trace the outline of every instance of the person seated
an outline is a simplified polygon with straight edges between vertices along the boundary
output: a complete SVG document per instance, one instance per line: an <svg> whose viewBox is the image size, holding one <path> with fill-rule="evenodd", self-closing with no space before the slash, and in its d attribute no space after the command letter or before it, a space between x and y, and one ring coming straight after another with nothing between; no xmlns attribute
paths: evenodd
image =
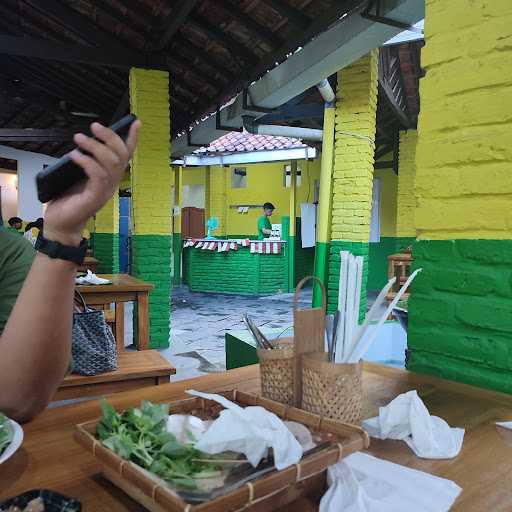
<svg viewBox="0 0 512 512"><path fill-rule="evenodd" d="M27 421L42 411L54 395L67 371L71 355L73 300L78 260L83 258L82 232L87 222L116 192L135 148L140 122L136 121L131 127L126 143L112 131L98 123L92 123L91 130L96 139L77 133L73 140L82 151L74 150L71 154L72 160L84 170L88 178L72 187L68 192L49 203L45 212L44 231L34 251L28 242L0 227L0 411L18 421ZM58 244L59 256L50 258L44 248L44 243Z"/></svg>
<svg viewBox="0 0 512 512"><path fill-rule="evenodd" d="M21 231L23 223L22 219L18 217L11 217L8 221L9 226L8 230L17 233L21 234Z"/></svg>
<svg viewBox="0 0 512 512"><path fill-rule="evenodd" d="M30 222L26 225L25 230L24 237L34 245L39 233L43 231L44 222L43 218L38 218L35 222Z"/></svg>

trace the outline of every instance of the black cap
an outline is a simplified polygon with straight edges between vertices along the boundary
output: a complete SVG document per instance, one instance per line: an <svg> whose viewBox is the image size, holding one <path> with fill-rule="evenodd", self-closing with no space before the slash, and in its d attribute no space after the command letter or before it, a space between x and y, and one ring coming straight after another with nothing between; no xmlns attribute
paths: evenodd
<svg viewBox="0 0 512 512"><path fill-rule="evenodd" d="M263 209L266 209L275 210L275 206L271 203L269 202L267 202L263 204Z"/></svg>

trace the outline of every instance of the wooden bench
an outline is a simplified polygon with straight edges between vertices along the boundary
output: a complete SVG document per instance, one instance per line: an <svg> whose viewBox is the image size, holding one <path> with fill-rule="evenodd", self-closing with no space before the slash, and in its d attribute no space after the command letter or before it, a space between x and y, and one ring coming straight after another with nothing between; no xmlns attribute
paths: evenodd
<svg viewBox="0 0 512 512"><path fill-rule="evenodd" d="M60 400L91 396L100 396L106 394L162 384L170 382L170 375L176 374L176 369L162 356L156 350L145 350L147 351L129 352L125 351L118 354L118 370L93 376L84 376L73 374L67 375L52 400Z"/></svg>

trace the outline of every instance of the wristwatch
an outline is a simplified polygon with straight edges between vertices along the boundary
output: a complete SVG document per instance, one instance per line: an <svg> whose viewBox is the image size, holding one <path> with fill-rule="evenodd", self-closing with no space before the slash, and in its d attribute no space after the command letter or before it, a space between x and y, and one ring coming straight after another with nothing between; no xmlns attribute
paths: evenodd
<svg viewBox="0 0 512 512"><path fill-rule="evenodd" d="M39 234L34 247L38 251L50 257L50 258L59 259L70 261L78 265L83 264L87 249L87 243L86 239L83 239L78 247L64 245L55 241L47 240L43 235Z"/></svg>

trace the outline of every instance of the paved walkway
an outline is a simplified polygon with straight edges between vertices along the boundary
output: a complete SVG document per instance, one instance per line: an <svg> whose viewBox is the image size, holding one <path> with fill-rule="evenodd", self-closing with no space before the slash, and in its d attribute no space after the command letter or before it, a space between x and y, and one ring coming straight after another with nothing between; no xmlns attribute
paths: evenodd
<svg viewBox="0 0 512 512"><path fill-rule="evenodd" d="M160 352L177 367L177 373L173 380L185 379L206 373L225 371L224 341L226 332L233 330L244 330L245 326L242 321L242 315L247 312L258 326L285 330L293 324L292 304L293 294L283 294L261 297L219 294L191 293L185 286L173 290L172 297L171 330L171 347ZM301 297L300 307L308 307L311 303L311 290L305 290Z"/></svg>

